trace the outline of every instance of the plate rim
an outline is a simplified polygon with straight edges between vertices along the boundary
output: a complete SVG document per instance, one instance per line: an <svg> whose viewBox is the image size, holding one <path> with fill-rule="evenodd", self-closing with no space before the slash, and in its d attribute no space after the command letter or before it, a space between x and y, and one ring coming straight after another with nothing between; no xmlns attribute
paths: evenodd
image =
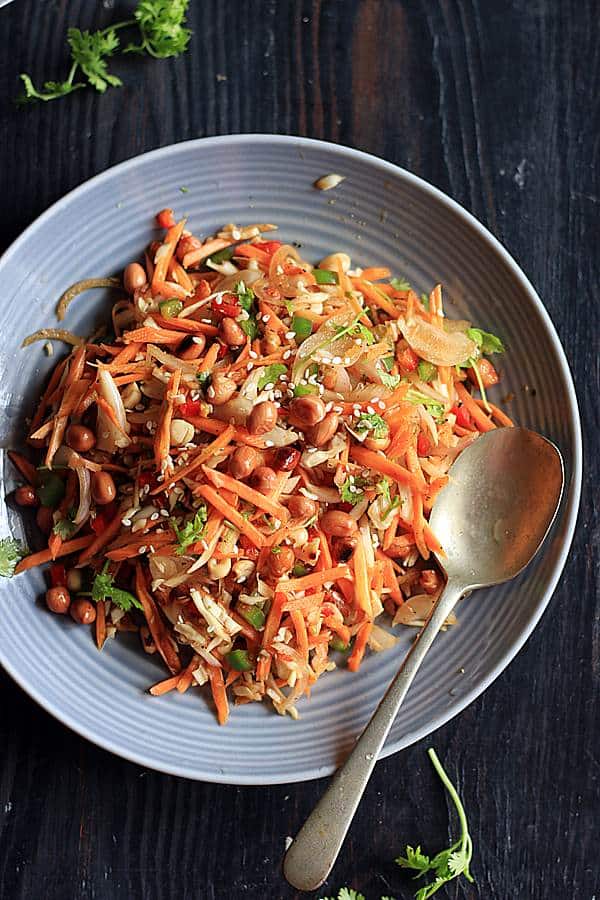
<svg viewBox="0 0 600 900"><path fill-rule="evenodd" d="M569 427L573 434L572 475L563 497L563 509L559 516L564 522L565 533L548 587L533 609L528 624L511 643L485 678L438 714L430 723L385 745L377 760L386 758L430 735L455 717L487 690L518 654L537 626L555 591L564 569L574 536L581 498L583 458L581 419L573 379L567 357L553 322L536 290L514 258L488 228L458 202L423 178L400 166L367 152L328 141L300 136L263 133L245 133L197 138L176 142L139 154L107 168L78 185L49 206L22 231L0 256L0 270L19 252L21 244L76 197L84 195L98 184L137 166L142 159L158 159L206 145L263 143L320 148L367 163L404 180L422 191L457 215L498 256L537 309L557 357L569 400ZM311 767L292 780L288 775L256 778L250 775L229 776L218 771L202 772L190 767L164 764L159 766L142 754L123 749L115 740L97 735L70 715L44 701L36 687L4 659L0 648L0 664L21 689L48 714L91 743L128 761L164 774L210 783L261 787L278 784L294 784L330 776L335 770L335 766Z"/></svg>

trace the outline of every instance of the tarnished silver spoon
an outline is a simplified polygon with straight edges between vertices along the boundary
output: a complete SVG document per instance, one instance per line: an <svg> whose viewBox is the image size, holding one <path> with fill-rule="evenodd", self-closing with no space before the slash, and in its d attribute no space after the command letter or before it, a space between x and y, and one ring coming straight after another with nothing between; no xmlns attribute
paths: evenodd
<svg viewBox="0 0 600 900"><path fill-rule="evenodd" d="M446 554L439 561L447 576L446 586L365 730L289 848L284 860L283 871L288 882L299 890L314 890L321 885L331 871L377 759L401 704L426 654L443 624L460 599L472 590L505 582L520 573L531 560L545 539L557 512L564 484L564 470L560 453L554 445L540 435L522 428L501 428L482 435L460 455L450 470L450 482L440 493L432 511L430 523Z"/></svg>

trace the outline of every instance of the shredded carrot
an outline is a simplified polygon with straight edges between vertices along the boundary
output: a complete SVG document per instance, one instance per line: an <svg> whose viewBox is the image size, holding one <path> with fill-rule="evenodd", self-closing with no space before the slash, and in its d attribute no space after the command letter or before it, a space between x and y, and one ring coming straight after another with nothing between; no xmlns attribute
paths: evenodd
<svg viewBox="0 0 600 900"><path fill-rule="evenodd" d="M167 277L169 265L174 255L178 242L182 235L187 220L184 219L168 229L163 244L158 249L154 257L154 270L151 285L155 295L163 282L164 283Z"/></svg>
<svg viewBox="0 0 600 900"><path fill-rule="evenodd" d="M370 267L363 270L360 276L362 280L370 281L376 281L388 278L391 276L391 271L386 267Z"/></svg>
<svg viewBox="0 0 600 900"><path fill-rule="evenodd" d="M96 610L95 633L97 648L101 651L106 639L106 619L105 606L103 601L101 601L96 604Z"/></svg>
<svg viewBox="0 0 600 900"><path fill-rule="evenodd" d="M263 652L258 658L256 670L256 682L265 682L269 675L271 666L272 658L271 654L263 651Z"/></svg>
<svg viewBox="0 0 600 900"><path fill-rule="evenodd" d="M185 254L182 261L185 270L199 263L213 254L232 245L234 241L216 238L207 242L201 247Z"/></svg>
<svg viewBox="0 0 600 900"><path fill-rule="evenodd" d="M184 478L188 477L199 468L216 453L222 450L229 444L235 433L235 427L226 425L222 432L209 444L200 448L192 460L187 465L179 467L172 473L168 477L163 484L151 491L150 494L155 495L161 492L165 489L165 484L171 485Z"/></svg>
<svg viewBox="0 0 600 900"><path fill-rule="evenodd" d="M277 585L276 590L282 592L300 591L315 587L319 587L328 582L333 582L339 579L351 577L349 569L347 565L342 564L336 566L296 578L280 581Z"/></svg>
<svg viewBox="0 0 600 900"><path fill-rule="evenodd" d="M218 721L220 725L224 725L227 721L229 716L229 706L223 676L223 670L214 666L208 666L208 672L213 698L216 708Z"/></svg>
<svg viewBox="0 0 600 900"><path fill-rule="evenodd" d="M152 317L158 326L165 330L180 331L192 334L203 334L207 336L215 336L218 332L218 327L190 318L169 317L155 314Z"/></svg>
<svg viewBox="0 0 600 900"><path fill-rule="evenodd" d="M143 350L143 342L131 342L121 349L109 365L101 364L100 367L111 373L126 371L125 366L132 361L139 352Z"/></svg>
<svg viewBox="0 0 600 900"><path fill-rule="evenodd" d="M31 486L35 486L37 479L37 470L22 454L9 450L8 453L9 458L13 464Z"/></svg>
<svg viewBox="0 0 600 900"><path fill-rule="evenodd" d="M178 688L178 684L183 676L176 674L156 683L149 689L149 693L154 696L161 696Z"/></svg>
<svg viewBox="0 0 600 900"><path fill-rule="evenodd" d="M245 518L232 506L212 487L208 485L201 485L195 488L195 492L199 494L213 506L257 547L263 547L265 544L265 538L263 534L257 530L253 524Z"/></svg>
<svg viewBox="0 0 600 900"><path fill-rule="evenodd" d="M155 433L154 448L154 456L156 468L162 472L169 456L170 442L170 429L173 415L174 399L179 389L181 374L181 370L175 369L171 375L164 396L161 408L160 419Z"/></svg>
<svg viewBox="0 0 600 900"><path fill-rule="evenodd" d="M461 382L455 380L455 389L459 398L473 419L478 429L482 432L488 432L496 427L484 413L474 399Z"/></svg>
<svg viewBox="0 0 600 900"><path fill-rule="evenodd" d="M15 574L17 574L51 561L52 555L50 549L45 549L23 558L15 568ZM91 545L94 538L94 535L86 535L64 542L55 558L62 557L78 551Z"/></svg>
<svg viewBox="0 0 600 900"><path fill-rule="evenodd" d="M262 647L265 648L269 647L279 629L283 611L283 607L286 601L286 595L277 589L276 589L272 603L266 620L262 638Z"/></svg>
<svg viewBox="0 0 600 900"><path fill-rule="evenodd" d="M365 621L360 627L357 633L352 651L347 662L347 668L351 671L358 671L365 652L373 625L372 621Z"/></svg>
<svg viewBox="0 0 600 900"><path fill-rule="evenodd" d="M201 361L198 367L198 372L201 373L211 371L218 357L219 349L219 344L215 342L210 347Z"/></svg>
<svg viewBox="0 0 600 900"><path fill-rule="evenodd" d="M269 330L280 333L284 333L288 331L288 327L284 324L271 307L263 301L259 301L259 309L260 313L263 317L267 317L267 322Z"/></svg>
<svg viewBox="0 0 600 900"><path fill-rule="evenodd" d="M210 469L203 465L202 469L206 477L215 487L228 489L233 493L263 510L276 518L285 520L288 516L288 512L282 505L273 501L267 496L256 490L244 483L214 469Z"/></svg>
<svg viewBox="0 0 600 900"><path fill-rule="evenodd" d="M110 543L113 538L121 530L121 516L117 513L104 530L96 536L90 536L91 540L85 546L86 548L80 556L78 560L78 565L81 566L88 563L97 553Z"/></svg>
<svg viewBox="0 0 600 900"><path fill-rule="evenodd" d="M148 590L142 564L137 562L135 568L135 588L138 599L141 603L151 636L165 663L172 674L179 673L181 669L181 665L178 654L174 648L163 621L157 608L154 600Z"/></svg>
<svg viewBox="0 0 600 900"><path fill-rule="evenodd" d="M359 532L357 541L353 556L353 564L356 593L356 599L360 607L368 616L372 616L372 607L370 587L370 581L365 552L362 536Z"/></svg>
<svg viewBox="0 0 600 900"><path fill-rule="evenodd" d="M319 538L320 548L320 553L317 565L318 570L327 570L333 567L332 557L327 538L324 532L316 525L316 530Z"/></svg>
<svg viewBox="0 0 600 900"><path fill-rule="evenodd" d="M62 545L63 541L60 535L52 531L48 539L48 548L51 554L52 560L56 559L57 555L60 553L60 549Z"/></svg>
<svg viewBox="0 0 600 900"><path fill-rule="evenodd" d="M495 405L488 402L489 407L492 411L492 417L501 425L505 427L514 427L514 423L510 417L505 414L502 410ZM484 408L482 400L476 400L477 404L482 408Z"/></svg>
<svg viewBox="0 0 600 900"><path fill-rule="evenodd" d="M389 460L384 456L375 451L369 450L361 446L352 446L350 450L350 456L357 462L391 478L400 483L405 484L416 492L422 493L425 487L425 483L423 477L419 478L404 467Z"/></svg>
<svg viewBox="0 0 600 900"><path fill-rule="evenodd" d="M373 305L381 309L392 319L398 319L400 316L400 310L383 294L374 286L360 278L352 278L352 283L369 301Z"/></svg>
<svg viewBox="0 0 600 900"><path fill-rule="evenodd" d="M184 339L184 334L180 331L164 329L157 327L147 326L123 333L123 340L127 343L132 341L137 343L141 342L157 344L176 344L180 342Z"/></svg>
<svg viewBox="0 0 600 900"><path fill-rule="evenodd" d="M173 542L173 534L169 532L165 533L145 534L140 537L135 538L128 543L121 546L109 549L106 553L106 558L116 561L121 561L134 558L139 555L141 548L151 546L156 549L164 547Z"/></svg>
<svg viewBox="0 0 600 900"><path fill-rule="evenodd" d="M308 660L308 654L309 650L308 643L308 638L305 621L302 613L298 610L292 610L290 613L296 635L296 639L298 652Z"/></svg>
<svg viewBox="0 0 600 900"><path fill-rule="evenodd" d="M244 244L237 247L234 256L243 257L250 259L256 259L261 267L268 270L270 263L270 256L264 251L255 245L251 244Z"/></svg>

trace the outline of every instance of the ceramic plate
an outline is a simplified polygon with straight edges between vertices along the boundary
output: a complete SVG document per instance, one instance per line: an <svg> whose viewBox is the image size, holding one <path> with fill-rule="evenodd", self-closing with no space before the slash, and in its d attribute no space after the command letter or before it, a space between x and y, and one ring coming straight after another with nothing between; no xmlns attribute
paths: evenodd
<svg viewBox="0 0 600 900"><path fill-rule="evenodd" d="M543 552L520 578L504 586L476 594L458 607L459 624L438 638L396 720L383 753L389 755L429 733L461 711L497 677L527 639L549 601L562 570L574 530L580 490L581 442L576 398L564 353L552 324L532 286L502 246L470 214L428 183L380 159L340 146L295 137L259 135L202 139L160 149L114 167L71 192L34 222L1 258L0 437L3 457L4 494L14 486L15 476L4 450L19 445L27 417L52 362L39 344L21 351L22 337L39 328L53 325L56 299L67 286L82 278L119 273L154 236L153 213L167 205L188 216L194 232L207 235L224 223L275 222L283 239L301 243L303 257L316 261L335 249L350 253L355 265L387 265L398 275L406 276L420 293L442 281L449 316L466 319L502 337L508 347L498 397L515 394L508 408L516 421L551 438L564 454L568 483L560 513ZM145 689L164 675L157 661L141 653L137 641L113 640L99 654L88 630L47 612L39 600L45 589L43 572L35 571L0 583L0 661L18 684L54 716L95 743L144 766L195 779L253 785L299 781L330 774L348 751L378 702L414 632L404 631L396 650L368 657L356 675L341 669L321 679L295 722L256 704L234 709L228 726L218 727L207 694L200 690L153 699ZM94 291L79 298L69 308L65 327L86 335L104 316L109 297ZM22 535L20 516L0 500L0 534ZM316 178L332 172L346 176L337 189L322 193L312 186Z"/></svg>

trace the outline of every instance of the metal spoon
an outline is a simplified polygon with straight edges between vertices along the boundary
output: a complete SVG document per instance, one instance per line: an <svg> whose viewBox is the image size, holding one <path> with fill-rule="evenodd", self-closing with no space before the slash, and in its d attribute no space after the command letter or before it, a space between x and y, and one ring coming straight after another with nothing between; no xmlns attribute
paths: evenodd
<svg viewBox="0 0 600 900"><path fill-rule="evenodd" d="M505 582L520 573L531 560L545 539L557 512L564 484L564 470L560 452L552 443L535 433L522 428L501 428L482 435L460 455L450 470L450 482L440 493L429 521L446 554L439 561L448 577L445 588L365 730L289 848L284 860L283 871L288 882L299 890L310 891L319 887L331 871L377 759L401 704L432 642L459 600L472 590Z"/></svg>

